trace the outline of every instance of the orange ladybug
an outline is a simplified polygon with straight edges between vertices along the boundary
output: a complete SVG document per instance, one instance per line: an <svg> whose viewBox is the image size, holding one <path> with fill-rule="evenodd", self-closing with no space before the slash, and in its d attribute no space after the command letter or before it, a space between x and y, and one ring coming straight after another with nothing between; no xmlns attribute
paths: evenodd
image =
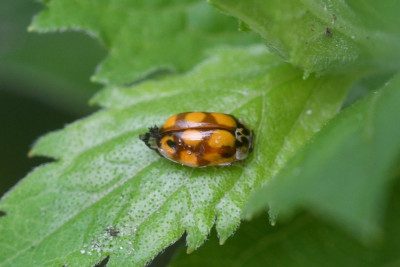
<svg viewBox="0 0 400 267"><path fill-rule="evenodd" d="M230 165L234 162L246 159L249 153L252 149L253 133L245 124L241 119L237 119L231 115L220 113L198 112L187 112L174 115L167 119L163 126L159 129L157 126L149 128L150 131L138 137L150 148L157 151L161 156L180 164L192 167L202 167L218 165Z"/></svg>

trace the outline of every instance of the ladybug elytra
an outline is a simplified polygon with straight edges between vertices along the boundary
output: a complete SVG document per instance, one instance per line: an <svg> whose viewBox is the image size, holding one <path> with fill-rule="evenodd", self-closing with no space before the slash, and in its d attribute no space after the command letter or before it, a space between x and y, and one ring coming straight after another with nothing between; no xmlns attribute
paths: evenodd
<svg viewBox="0 0 400 267"><path fill-rule="evenodd" d="M191 167L203 167L217 165L230 165L236 161L244 160L252 149L253 133L245 124L241 119L237 119L231 115L220 113L198 112L186 112L169 117L161 128L156 126L149 129L148 133L138 136L148 147L156 151L162 156L172 161Z"/></svg>

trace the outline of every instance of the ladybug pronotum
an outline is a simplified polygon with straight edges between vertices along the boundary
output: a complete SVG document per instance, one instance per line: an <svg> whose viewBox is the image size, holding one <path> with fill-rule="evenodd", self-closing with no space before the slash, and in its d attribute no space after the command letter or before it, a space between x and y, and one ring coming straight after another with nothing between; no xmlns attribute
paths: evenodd
<svg viewBox="0 0 400 267"><path fill-rule="evenodd" d="M186 166L195 167L202 167L218 165L230 165L234 162L246 159L249 153L252 149L253 133L245 124L241 119L237 119L231 115L220 113L198 112L187 112L174 115L167 119L163 126L159 129L157 126L149 128L149 132L139 137L148 147L156 151L163 157Z"/></svg>

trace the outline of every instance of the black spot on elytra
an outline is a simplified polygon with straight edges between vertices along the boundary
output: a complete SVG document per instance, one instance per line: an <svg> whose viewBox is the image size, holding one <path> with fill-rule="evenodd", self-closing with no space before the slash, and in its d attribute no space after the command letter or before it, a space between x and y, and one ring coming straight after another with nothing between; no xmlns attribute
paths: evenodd
<svg viewBox="0 0 400 267"><path fill-rule="evenodd" d="M197 166L199 167L208 166L210 163L210 161L206 160L201 157L197 157Z"/></svg>
<svg viewBox="0 0 400 267"><path fill-rule="evenodd" d="M222 146L219 153L220 153L221 157L225 158L229 158L233 156L236 152L236 150L230 146Z"/></svg>
<svg viewBox="0 0 400 267"><path fill-rule="evenodd" d="M108 262L110 258L110 256L108 256L106 257L99 262L92 266L95 267L106 267Z"/></svg>
<svg viewBox="0 0 400 267"><path fill-rule="evenodd" d="M178 148L177 147L177 143L171 140L169 140L166 142L168 146L174 149Z"/></svg>
<svg viewBox="0 0 400 267"><path fill-rule="evenodd" d="M227 153L223 153L221 156L224 158L230 158L232 155L232 153L231 153L225 152Z"/></svg>
<svg viewBox="0 0 400 267"><path fill-rule="evenodd" d="M210 113L206 112L207 113L203 113L206 115L204 119L202 120L204 123L217 124L217 121L216 121L214 116Z"/></svg>

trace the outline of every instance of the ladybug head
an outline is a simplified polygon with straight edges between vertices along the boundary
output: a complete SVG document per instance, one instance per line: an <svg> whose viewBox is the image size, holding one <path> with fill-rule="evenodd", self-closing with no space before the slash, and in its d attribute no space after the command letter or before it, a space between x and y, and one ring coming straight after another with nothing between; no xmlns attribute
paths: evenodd
<svg viewBox="0 0 400 267"><path fill-rule="evenodd" d="M143 141L148 147L152 149L157 150L157 143L161 136L159 129L157 126L155 126L149 128L149 132L148 132L143 135L139 135L139 139Z"/></svg>

